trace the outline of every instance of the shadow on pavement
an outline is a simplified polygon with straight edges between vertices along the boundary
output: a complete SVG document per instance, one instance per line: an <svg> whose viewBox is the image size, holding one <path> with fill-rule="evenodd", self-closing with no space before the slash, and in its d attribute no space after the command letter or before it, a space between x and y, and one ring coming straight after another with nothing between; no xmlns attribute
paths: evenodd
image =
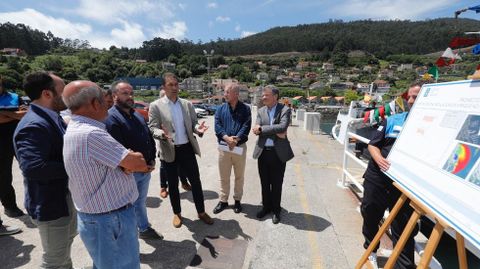
<svg viewBox="0 0 480 269"><path fill-rule="evenodd" d="M183 223L192 234L193 239L208 250L210 257L203 257L209 260L214 260L218 258L219 253L223 253L225 249L223 248L217 250L215 246L210 243L211 239L215 239L224 238L230 240L237 239L247 241L251 241L252 237L244 233L238 221L232 219L226 220L214 218L215 222L213 225L206 225L200 220L195 220L193 221L187 218L183 218ZM201 255L195 255L190 265L194 266L203 263ZM245 257L236 257L241 258L242 264ZM245 250L246 248L246 243L245 244Z"/></svg>
<svg viewBox="0 0 480 269"><path fill-rule="evenodd" d="M31 259L30 254L35 247L36 246L30 245L24 245L23 241L19 240L12 236L2 236L0 239L0 259L2 263L0 267L4 269L10 269L17 268L24 265L28 264Z"/></svg>
<svg viewBox="0 0 480 269"><path fill-rule="evenodd" d="M151 208L159 208L162 201L160 198L156 197L148 196L146 200L146 207Z"/></svg>
<svg viewBox="0 0 480 269"><path fill-rule="evenodd" d="M218 199L219 197L218 193L214 191L208 190L203 190L204 200L211 200ZM192 193L191 191L184 191L180 193L180 199L185 199L192 203L194 203Z"/></svg>
<svg viewBox="0 0 480 269"><path fill-rule="evenodd" d="M151 246L155 249L152 253L140 253L140 262L143 264L147 264L151 268L174 269L181 269L185 268L189 266L190 262L195 255L197 250L195 242L190 240L184 240L180 242L161 240L145 240L145 243Z"/></svg>
<svg viewBox="0 0 480 269"><path fill-rule="evenodd" d="M316 232L320 232L324 230L332 224L330 222L320 217L309 214L303 213L290 212L282 208L281 215L281 219L280 224L289 225L294 227L299 230L312 231ZM260 221L264 221L266 220L271 221L272 213L261 219L257 219L256 214L262 207L259 205L242 204L244 213L246 218L255 219Z"/></svg>

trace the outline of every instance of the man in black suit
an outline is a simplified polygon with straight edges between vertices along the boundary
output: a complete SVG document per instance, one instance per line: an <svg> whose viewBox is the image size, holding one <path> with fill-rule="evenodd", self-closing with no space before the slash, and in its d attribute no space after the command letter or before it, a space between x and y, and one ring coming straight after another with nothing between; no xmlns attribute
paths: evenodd
<svg viewBox="0 0 480 269"><path fill-rule="evenodd" d="M258 169L260 177L262 189L262 201L263 207L257 214L257 218L262 218L268 213L273 212L272 221L276 225L280 220L281 204L281 198L283 179L287 161L293 158L293 153L287 138L287 131L291 118L291 111L289 107L278 103L279 91L274 85L269 85L264 88L262 98L264 106L258 110L256 124L253 129L253 133L258 136L258 139L253 154L253 158L258 160Z"/></svg>

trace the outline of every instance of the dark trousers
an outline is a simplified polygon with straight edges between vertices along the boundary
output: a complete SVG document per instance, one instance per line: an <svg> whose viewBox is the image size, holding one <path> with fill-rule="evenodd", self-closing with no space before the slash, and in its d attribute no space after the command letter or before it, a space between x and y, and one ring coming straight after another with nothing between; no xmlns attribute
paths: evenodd
<svg viewBox="0 0 480 269"><path fill-rule="evenodd" d="M169 190L169 194L170 200L174 214L178 214L181 213L180 197L178 187L178 182L179 178L178 174L179 168L189 180L192 187L192 193L196 209L198 213L205 213L203 190L201 184L199 170L195 154L190 143L179 146L175 146L175 160L172 162L161 161L161 165L165 167Z"/></svg>
<svg viewBox="0 0 480 269"><path fill-rule="evenodd" d="M268 211L272 210L274 214L279 214L281 210L281 201L282 187L286 163L281 161L273 148L265 148L262 152L258 160L258 169L260 177L262 190L262 202L264 209Z"/></svg>
<svg viewBox="0 0 480 269"><path fill-rule="evenodd" d="M12 165L14 156L13 139L13 134L16 127L19 121L14 121L12 122L0 124L0 200L4 207L9 209L13 209L17 207L16 200L15 191L12 185L13 176L12 175Z"/></svg>
<svg viewBox="0 0 480 269"><path fill-rule="evenodd" d="M362 232L365 238L364 248L366 249L374 238L379 229L379 224L387 208L391 211L401 195L401 193L393 184L389 183L384 187L379 186L369 181L365 180L364 183L364 195L361 206L361 213L363 217L363 223ZM394 245L395 246L414 210L409 206L409 200L407 200L393 221L391 225L392 240ZM405 269L416 268L414 261L414 237L418 232L418 225L410 236L395 265L395 269ZM373 251L377 251L379 246Z"/></svg>
<svg viewBox="0 0 480 269"><path fill-rule="evenodd" d="M160 169L160 187L163 188L168 188L167 177L166 173L166 169L164 168L163 164L161 164ZM179 170L178 173L180 181L182 185L188 184L188 182L187 178L183 172L184 171Z"/></svg>

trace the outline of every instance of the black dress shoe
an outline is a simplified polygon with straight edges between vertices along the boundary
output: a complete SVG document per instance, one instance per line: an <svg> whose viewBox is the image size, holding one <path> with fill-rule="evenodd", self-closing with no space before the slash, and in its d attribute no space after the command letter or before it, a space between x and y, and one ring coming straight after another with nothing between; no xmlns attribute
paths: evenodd
<svg viewBox="0 0 480 269"><path fill-rule="evenodd" d="M213 213L216 214L217 214L221 212L228 207L228 203L223 202L219 202L215 208L214 207Z"/></svg>
<svg viewBox="0 0 480 269"><path fill-rule="evenodd" d="M234 206L234 212L238 214L239 213L242 211L242 207L240 201L237 201L236 199Z"/></svg>
<svg viewBox="0 0 480 269"><path fill-rule="evenodd" d="M278 224L280 221L280 214L273 214L272 219L272 223L274 224Z"/></svg>
<svg viewBox="0 0 480 269"><path fill-rule="evenodd" d="M17 207L13 208L5 208L5 209L4 213L9 217L13 218L20 217L24 215L25 215L24 212Z"/></svg>
<svg viewBox="0 0 480 269"><path fill-rule="evenodd" d="M270 213L270 210L263 208L259 211L258 211L256 215L258 219L260 219L264 217L269 213Z"/></svg>

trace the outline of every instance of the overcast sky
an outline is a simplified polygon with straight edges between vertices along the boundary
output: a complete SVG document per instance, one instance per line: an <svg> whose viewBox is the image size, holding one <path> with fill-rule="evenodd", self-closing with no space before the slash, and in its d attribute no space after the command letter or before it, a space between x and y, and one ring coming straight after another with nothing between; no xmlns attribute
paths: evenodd
<svg viewBox="0 0 480 269"><path fill-rule="evenodd" d="M207 42L218 38L227 39L236 39L264 31L277 26L294 26L300 24L323 23L335 18L347 21L362 19L399 19L420 20L444 17L452 17L455 10L480 4L480 1L430 0L425 1L411 0L296 0L230 0L216 1L188 0L182 1L160 0L68 0L61 1L44 0L9 0L0 2L0 22L22 23L45 32L50 31L58 37L65 38L88 40L93 47L106 48L113 46L140 47L143 41L158 37ZM461 17L480 19L480 15L472 11L462 13ZM476 32L480 29L471 29Z"/></svg>

